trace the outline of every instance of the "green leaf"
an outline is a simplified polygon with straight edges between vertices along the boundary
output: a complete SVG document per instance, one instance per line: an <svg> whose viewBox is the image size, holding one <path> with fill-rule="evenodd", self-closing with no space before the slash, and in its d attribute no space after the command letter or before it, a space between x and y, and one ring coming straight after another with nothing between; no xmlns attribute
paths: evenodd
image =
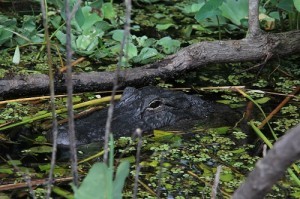
<svg viewBox="0 0 300 199"><path fill-rule="evenodd" d="M93 9L89 6L84 6L86 7L81 8L83 16L84 16L84 23L82 24L81 29L82 29L84 34L86 34L86 32L93 32L90 30L95 23L102 21L102 18L98 15L90 10Z"/></svg>
<svg viewBox="0 0 300 199"><path fill-rule="evenodd" d="M201 6L202 8L205 4L205 2L200 2L202 3L194 3L190 5L186 5L182 8L179 7L179 10L180 8L182 12L186 14L191 14L195 13L201 9Z"/></svg>
<svg viewBox="0 0 300 199"><path fill-rule="evenodd" d="M14 172L12 168L0 168L0 173L11 174L15 173Z"/></svg>
<svg viewBox="0 0 300 199"><path fill-rule="evenodd" d="M20 63L20 53L19 46L17 45L15 50L12 62L17 65Z"/></svg>
<svg viewBox="0 0 300 199"><path fill-rule="evenodd" d="M220 7L221 13L222 11L222 16L226 17L227 18L233 23L237 25L241 25L241 20L247 18L248 16L248 0L226 0Z"/></svg>
<svg viewBox="0 0 300 199"><path fill-rule="evenodd" d="M1 45L12 38L13 34L12 32L5 30L5 29L1 24L0 27L0 45Z"/></svg>
<svg viewBox="0 0 300 199"><path fill-rule="evenodd" d="M123 38L124 32L124 30L116 30L112 31L113 33L112 38L116 41L117 41L121 42Z"/></svg>
<svg viewBox="0 0 300 199"><path fill-rule="evenodd" d="M269 101L271 99L268 97L264 97L256 100L254 101L257 102L259 104L263 104Z"/></svg>
<svg viewBox="0 0 300 199"><path fill-rule="evenodd" d="M296 8L299 13L300 11L300 0L293 0L295 8Z"/></svg>
<svg viewBox="0 0 300 199"><path fill-rule="evenodd" d="M201 21L201 20L217 15L221 14L220 13L218 8L221 6L224 0L210 0L202 6L200 10L196 13L195 18L197 21Z"/></svg>
<svg viewBox="0 0 300 199"><path fill-rule="evenodd" d="M157 56L155 55L159 55L158 54L157 50L153 48L146 47L142 49L137 57L135 57L133 61L136 63L138 63L144 61L148 59Z"/></svg>
<svg viewBox="0 0 300 199"><path fill-rule="evenodd" d="M115 18L116 14L114 10L113 5L112 3L105 3L101 6L103 7L101 8L104 18L106 18L110 20L113 20Z"/></svg>
<svg viewBox="0 0 300 199"><path fill-rule="evenodd" d="M23 31L34 32L36 31L36 27L35 18L34 16L25 16L23 20L24 20L22 27Z"/></svg>
<svg viewBox="0 0 300 199"><path fill-rule="evenodd" d="M82 183L78 189L74 186L72 187L74 191L74 195L75 199L101 199L110 198L107 191L108 180L110 180L108 174L108 169L105 163L95 163L89 171L87 175L84 179Z"/></svg>
<svg viewBox="0 0 300 199"><path fill-rule="evenodd" d="M277 7L291 13L294 11L294 5L293 0L280 0L278 4L277 3ZM298 1L299 3L299 0L295 0Z"/></svg>
<svg viewBox="0 0 300 199"><path fill-rule="evenodd" d="M128 59L130 59L136 56L137 56L138 51L136 46L132 43L129 43L128 48L125 47L125 51L128 50L127 55L128 55Z"/></svg>
<svg viewBox="0 0 300 199"><path fill-rule="evenodd" d="M65 34L61 31L57 31L55 35L58 40L59 40L61 44L65 45L66 43L66 34Z"/></svg>
<svg viewBox="0 0 300 199"><path fill-rule="evenodd" d="M85 18L83 12L82 13L83 8L79 8L75 14L75 18L79 26L83 26L84 22L85 22Z"/></svg>
<svg viewBox="0 0 300 199"><path fill-rule="evenodd" d="M52 151L52 147L48 146L38 146L36 147L32 147L29 149L25 151L25 153L30 154L46 153L51 153Z"/></svg>
<svg viewBox="0 0 300 199"><path fill-rule="evenodd" d="M221 174L220 177L221 181L226 182L232 181L234 178L234 177L231 173L227 173L225 174Z"/></svg>
<svg viewBox="0 0 300 199"><path fill-rule="evenodd" d="M10 160L6 162L10 165L16 165L14 166L18 165L17 166L22 164L23 163L19 160Z"/></svg>
<svg viewBox="0 0 300 199"><path fill-rule="evenodd" d="M122 192L126 177L128 176L129 172L129 166L130 166L128 161L124 161L118 166L116 176L114 181L113 186L114 199L122 198Z"/></svg>
<svg viewBox="0 0 300 199"><path fill-rule="evenodd" d="M219 134L226 134L230 128L231 127L223 126L225 127L213 128L214 132L218 133Z"/></svg>
<svg viewBox="0 0 300 199"><path fill-rule="evenodd" d="M158 24L156 25L156 29L160 31L165 30L166 30L171 27L174 26L175 26L175 25L171 23L166 23L168 24Z"/></svg>
<svg viewBox="0 0 300 199"><path fill-rule="evenodd" d="M170 37L165 37L161 39L157 42L157 46L158 45L162 46L164 53L169 54L171 54L177 52L179 49L181 44L180 41L176 40L174 40Z"/></svg>
<svg viewBox="0 0 300 199"><path fill-rule="evenodd" d="M98 40L97 37L93 37L92 35L80 35L76 40L76 46L78 50L83 51L87 51L87 53L92 53L93 51L91 50L95 49L98 44Z"/></svg>

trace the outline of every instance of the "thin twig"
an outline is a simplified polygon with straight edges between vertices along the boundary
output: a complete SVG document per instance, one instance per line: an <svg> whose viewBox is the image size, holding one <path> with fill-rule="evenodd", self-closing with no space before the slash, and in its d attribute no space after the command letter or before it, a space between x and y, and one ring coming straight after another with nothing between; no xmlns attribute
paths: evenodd
<svg viewBox="0 0 300 199"><path fill-rule="evenodd" d="M51 188L53 179L53 175L55 166L57 149L57 130L58 126L56 117L55 96L54 85L53 66L51 52L51 46L49 36L48 23L47 12L47 8L45 2L45 0L41 0L41 7L43 18L43 26L44 26L47 54L47 61L49 68L50 98L51 109L52 117L52 128L53 144L52 148L51 165L49 173L49 177L47 185L47 191L46 198L49 199L51 194Z"/></svg>
<svg viewBox="0 0 300 199"><path fill-rule="evenodd" d="M141 168L140 163L140 156L142 144L143 143L142 138L142 130L138 128L137 130L136 128L136 134L138 138L137 152L136 155L136 169L134 185L134 189L132 190L134 190L133 197L131 198L136 199L137 197L138 187L139 173Z"/></svg>
<svg viewBox="0 0 300 199"><path fill-rule="evenodd" d="M272 112L264 119L258 127L259 129L263 128L264 125L278 112L279 112L282 107L293 97L290 96L293 96L297 94L300 90L300 86L299 86L290 94L292 95L287 96Z"/></svg>
<svg viewBox="0 0 300 199"><path fill-rule="evenodd" d="M217 168L217 173L216 171L214 183L212 189L212 197L210 198L215 199L217 198L217 191L220 180L220 175L222 168L222 167L220 164Z"/></svg>
<svg viewBox="0 0 300 199"><path fill-rule="evenodd" d="M66 59L67 73L66 77L67 91L68 99L67 97L68 118L68 126L70 145L70 149L71 163L73 180L74 186L78 187L78 179L77 162L76 143L75 130L74 123L73 102L72 96L73 92L72 75L71 59L72 59L71 38L71 23L72 17L70 9L70 2L71 1L67 0L65 2L66 12L65 10L66 16L66 53L67 51Z"/></svg>
<svg viewBox="0 0 300 199"><path fill-rule="evenodd" d="M24 183L16 183L12 184L0 185L0 191L14 190L28 187L28 183L26 182ZM30 182L31 186L33 186L46 185L48 182L48 180L43 179L39 179L37 180L31 180ZM71 177L63 177L65 178L53 179L53 183L58 183L72 181L73 178Z"/></svg>
<svg viewBox="0 0 300 199"><path fill-rule="evenodd" d="M118 79L120 74L120 70L122 62L122 58L127 56L127 50L125 50L125 44L130 33L130 21L131 9L132 3L131 5L131 0L125 0L126 10L126 17L124 27L124 34L122 39L121 46L118 63L117 66L115 73L115 77L113 81L113 87L111 97L110 105L108 110L108 114L105 128L104 149L103 163L107 164L108 156L108 140L111 129L111 124L113 115L114 105L114 100L117 88L118 88ZM125 51L125 55L124 57L124 53Z"/></svg>

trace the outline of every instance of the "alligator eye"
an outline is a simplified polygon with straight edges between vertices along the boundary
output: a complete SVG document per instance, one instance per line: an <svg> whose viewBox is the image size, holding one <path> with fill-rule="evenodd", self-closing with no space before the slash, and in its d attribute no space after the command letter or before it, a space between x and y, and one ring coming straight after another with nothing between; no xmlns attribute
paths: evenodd
<svg viewBox="0 0 300 199"><path fill-rule="evenodd" d="M159 100L155 100L153 101L149 104L148 110L149 109L155 109L161 106L162 104L163 103Z"/></svg>

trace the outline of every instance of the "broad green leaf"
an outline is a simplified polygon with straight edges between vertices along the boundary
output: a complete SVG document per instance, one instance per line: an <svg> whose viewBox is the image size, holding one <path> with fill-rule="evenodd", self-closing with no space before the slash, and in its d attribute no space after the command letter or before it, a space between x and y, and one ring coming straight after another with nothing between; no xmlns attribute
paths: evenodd
<svg viewBox="0 0 300 199"><path fill-rule="evenodd" d="M78 50L83 51L87 51L87 53L92 53L92 51L98 44L98 38L96 37L91 36L93 35L80 35L76 40L76 46Z"/></svg>
<svg viewBox="0 0 300 199"><path fill-rule="evenodd" d="M65 45L66 43L66 34L65 34L61 31L57 31L55 35L58 40L59 40L61 44Z"/></svg>
<svg viewBox="0 0 300 199"><path fill-rule="evenodd" d="M133 57L137 56L138 51L136 46L132 43L129 43L128 48L125 47L125 51L128 50L127 52L128 58L129 59L133 58Z"/></svg>
<svg viewBox="0 0 300 199"><path fill-rule="evenodd" d="M11 31L14 31L17 25L17 22L15 18L11 19L6 16L4 16L0 14L0 45L1 45L10 40L11 40L12 36L13 36L13 32Z"/></svg>
<svg viewBox="0 0 300 199"><path fill-rule="evenodd" d="M179 49L181 44L180 41L176 40L174 40L170 37L165 37L161 39L157 42L157 46L158 45L162 46L162 48L165 54L171 54L177 52Z"/></svg>
<svg viewBox="0 0 300 199"><path fill-rule="evenodd" d="M61 44L65 45L66 43L66 34L65 34L61 31L57 31L55 35L58 40L59 40ZM75 40L76 38L72 33L71 38L71 45L73 49L76 49L76 44Z"/></svg>
<svg viewBox="0 0 300 199"><path fill-rule="evenodd" d="M15 50L12 62L17 65L20 63L20 53L19 46L17 45Z"/></svg>
<svg viewBox="0 0 300 199"><path fill-rule="evenodd" d="M300 11L300 0L293 0L295 8L296 8L299 13Z"/></svg>
<svg viewBox="0 0 300 199"><path fill-rule="evenodd" d="M0 26L0 45L1 45L12 38L13 34L11 31L7 31L1 24Z"/></svg>
<svg viewBox="0 0 300 199"><path fill-rule="evenodd" d="M110 198L107 191L108 185L108 180L111 180L108 177L108 169L105 163L95 163L89 171L87 175L84 179L82 183L78 189L74 186L72 187L74 191L74 195L75 199L101 199Z"/></svg>
<svg viewBox="0 0 300 199"><path fill-rule="evenodd" d="M140 61L146 60L150 58L155 57L157 54L158 56L158 54L157 50L153 48L146 47L142 49L137 58L137 62L142 62Z"/></svg>
<svg viewBox="0 0 300 199"><path fill-rule="evenodd" d="M248 16L248 0L226 0L220 7L220 9L222 13L222 16L226 17L228 19L233 23L239 26L240 24L241 26L241 20L247 18Z"/></svg>
<svg viewBox="0 0 300 199"><path fill-rule="evenodd" d="M24 21L22 26L23 30L25 30L29 32L34 32L36 31L36 27L35 18L34 16L28 16L26 15L23 20Z"/></svg>
<svg viewBox="0 0 300 199"><path fill-rule="evenodd" d="M85 22L85 18L83 12L82 13L83 8L79 8L76 12L75 14L75 18L79 26L83 26L83 25Z"/></svg>
<svg viewBox="0 0 300 199"><path fill-rule="evenodd" d="M104 18L106 18L110 20L114 19L116 15L115 10L114 12L113 4L111 3L105 3L101 6L103 7L101 8Z"/></svg>
<svg viewBox="0 0 300 199"><path fill-rule="evenodd" d="M60 26L62 21L62 17L57 15L55 16L53 16L50 21L51 23L54 27L54 28L58 29Z"/></svg>
<svg viewBox="0 0 300 199"><path fill-rule="evenodd" d="M200 10L196 13L195 17L197 21L200 21L206 18L221 14L219 13L219 8L222 4L224 0L210 0L202 6Z"/></svg>
<svg viewBox="0 0 300 199"><path fill-rule="evenodd" d="M168 24L158 24L156 25L156 29L160 31L162 30L166 30L171 27L174 26L175 26L175 25L171 23L166 23Z"/></svg>
<svg viewBox="0 0 300 199"><path fill-rule="evenodd" d="M288 12L293 12L294 10L294 3L295 1L293 3L293 0L280 0L278 4L277 3L277 7L284 10ZM299 2L299 0L296 0L297 1Z"/></svg>
<svg viewBox="0 0 300 199"><path fill-rule="evenodd" d="M121 42L123 38L124 32L124 30L116 30L112 31L113 33L112 38L116 41L117 41Z"/></svg>
<svg viewBox="0 0 300 199"><path fill-rule="evenodd" d="M81 25L81 29L82 29L84 34L86 34L86 32L91 32L90 30L93 25L98 22L102 21L102 18L100 16L93 12L91 12L91 8L90 6L86 6L82 8L81 8L83 16L84 16L84 22L82 26Z"/></svg>
<svg viewBox="0 0 300 199"><path fill-rule="evenodd" d="M126 177L128 176L129 172L129 162L125 161L124 161L118 166L115 178L113 185L113 190L114 196L113 198L115 199L122 198L122 192Z"/></svg>
<svg viewBox="0 0 300 199"><path fill-rule="evenodd" d="M188 5L186 5L182 8L179 7L179 10L180 8L182 12L186 14L192 14L197 12L202 8L200 7L204 6L205 2L200 2L202 3L195 3Z"/></svg>

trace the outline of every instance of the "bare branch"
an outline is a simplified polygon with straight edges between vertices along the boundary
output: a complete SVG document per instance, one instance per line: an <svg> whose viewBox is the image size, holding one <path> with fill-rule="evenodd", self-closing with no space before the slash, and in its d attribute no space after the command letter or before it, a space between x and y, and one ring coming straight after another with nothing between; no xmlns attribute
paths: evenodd
<svg viewBox="0 0 300 199"><path fill-rule="evenodd" d="M262 30L260 29L259 16L259 0L249 0L249 16L248 23L249 25L247 37L250 37L248 38L259 36L261 33L262 35Z"/></svg>
<svg viewBox="0 0 300 199"><path fill-rule="evenodd" d="M47 186L47 192L46 199L50 198L51 192L51 188L53 179L53 175L55 166L57 149L57 133L58 125L56 116L55 97L54 85L53 66L51 52L51 45L49 35L48 25L47 10L45 2L45 0L40 1L43 19L43 24L45 32L45 36L47 51L47 60L49 68L49 82L50 96L50 100L52 116L52 129L53 143L52 148L51 165L49 173L49 178Z"/></svg>
<svg viewBox="0 0 300 199"><path fill-rule="evenodd" d="M290 31L290 32L271 34L264 34L257 38L248 38L240 40L220 41L205 41L183 48L176 53L167 57L160 61L137 68L122 70L119 76L119 84L121 87L128 86L141 86L155 83L155 77L165 78L171 78L188 70L200 69L208 64L229 63L264 60L272 50L273 56L282 57L300 52L300 31ZM38 94L44 94L49 92L49 77L46 75L37 74L33 75L16 76L11 79L8 78L0 80L0 96L6 96L11 97L14 93L15 95ZM77 92L107 90L112 88L115 76L115 72L93 72L89 73L79 73L73 74L73 80L74 88ZM56 92L65 92L65 85L56 81ZM61 82L64 82L66 77L62 76ZM270 41L277 41L275 44Z"/></svg>
<svg viewBox="0 0 300 199"><path fill-rule="evenodd" d="M258 161L255 168L249 175L247 179L235 192L232 199L250 199L255 198L257 199L264 198L267 193L278 180L283 177L284 174L288 167L295 161L300 159L300 146L299 148L300 140L300 123L298 125L286 132L286 134L277 141L272 149L268 151L267 155L262 159Z"/></svg>
<svg viewBox="0 0 300 199"><path fill-rule="evenodd" d="M66 59L67 73L66 77L67 93L68 98L67 98L68 120L68 127L70 143L70 151L73 180L74 185L77 187L78 185L78 179L77 162L76 143L75 130L74 123L73 102L72 94L73 94L72 72L71 61L72 57L71 40L71 24L72 16L70 10L70 4L69 0L65 0L66 14L66 53L67 51Z"/></svg>
<svg viewBox="0 0 300 199"><path fill-rule="evenodd" d="M126 10L126 17L124 27L124 34L122 39L121 46L117 68L115 72L115 76L113 79L113 86L110 103L110 106L108 110L108 114L105 129L104 147L104 151L103 162L107 164L108 154L108 140L111 129L111 125L113 113L114 105L114 99L116 92L118 88L118 80L120 76L120 70L122 62L122 58L127 56L126 54L124 57L124 51L127 55L127 49L126 51L125 46L126 42L128 46L127 40L130 33L130 24L131 6L132 8L131 0L125 0Z"/></svg>

